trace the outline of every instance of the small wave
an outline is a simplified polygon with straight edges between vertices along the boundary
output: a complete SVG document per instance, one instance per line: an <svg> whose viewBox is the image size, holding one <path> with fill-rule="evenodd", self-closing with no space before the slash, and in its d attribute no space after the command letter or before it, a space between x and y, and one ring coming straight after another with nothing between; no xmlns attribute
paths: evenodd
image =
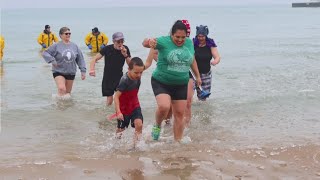
<svg viewBox="0 0 320 180"><path fill-rule="evenodd" d="M18 60L11 58L9 58L7 59L1 62L3 63L0 64L23 64L30 63L34 63L34 60Z"/></svg>
<svg viewBox="0 0 320 180"><path fill-rule="evenodd" d="M316 90L310 89L304 89L302 90L297 91L299 92L314 92Z"/></svg>
<svg viewBox="0 0 320 180"><path fill-rule="evenodd" d="M320 163L320 152L319 152L315 154L314 153L313 158L314 162L318 164Z"/></svg>
<svg viewBox="0 0 320 180"><path fill-rule="evenodd" d="M68 93L66 94L62 96L61 96L57 94L52 94L52 99L55 100L64 100L65 101L73 99L72 98L70 94L71 93Z"/></svg>

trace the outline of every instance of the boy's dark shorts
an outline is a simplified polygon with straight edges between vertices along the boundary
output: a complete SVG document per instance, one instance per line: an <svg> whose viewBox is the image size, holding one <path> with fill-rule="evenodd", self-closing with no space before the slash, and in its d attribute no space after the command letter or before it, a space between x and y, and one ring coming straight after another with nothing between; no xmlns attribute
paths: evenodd
<svg viewBox="0 0 320 180"><path fill-rule="evenodd" d="M141 111L141 107L137 107L131 114L132 115L124 115L124 120L122 121L123 120L118 120L117 119L118 123L117 127L123 129L128 128L128 127L131 121L131 127L135 128L134 124L134 120L139 119L141 119L143 124L143 116Z"/></svg>

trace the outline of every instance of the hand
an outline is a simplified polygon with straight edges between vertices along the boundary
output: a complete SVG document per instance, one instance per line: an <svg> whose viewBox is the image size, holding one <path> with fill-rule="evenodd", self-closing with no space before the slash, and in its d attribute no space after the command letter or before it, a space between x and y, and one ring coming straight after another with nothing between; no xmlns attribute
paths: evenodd
<svg viewBox="0 0 320 180"><path fill-rule="evenodd" d="M96 75L95 70L90 70L89 74L90 76L94 76L95 78Z"/></svg>
<svg viewBox="0 0 320 180"><path fill-rule="evenodd" d="M217 60L213 60L215 61L211 61L211 65L215 66L215 65L219 64L219 61Z"/></svg>
<svg viewBox="0 0 320 180"><path fill-rule="evenodd" d="M86 77L86 73L85 72L81 72L81 79L84 80L85 80Z"/></svg>
<svg viewBox="0 0 320 180"><path fill-rule="evenodd" d="M200 77L197 77L196 80L197 87L200 87L202 83L202 81Z"/></svg>
<svg viewBox="0 0 320 180"><path fill-rule="evenodd" d="M123 46L121 46L120 49L123 56L126 57L128 56L127 51L127 49Z"/></svg>
<svg viewBox="0 0 320 180"><path fill-rule="evenodd" d="M45 43L41 44L42 47L45 48L47 47Z"/></svg>
<svg viewBox="0 0 320 180"><path fill-rule="evenodd" d="M88 45L87 45L90 50L92 49L92 45L90 44Z"/></svg>
<svg viewBox="0 0 320 180"><path fill-rule="evenodd" d="M100 47L100 49L103 49L105 46L103 43Z"/></svg>
<svg viewBox="0 0 320 180"><path fill-rule="evenodd" d="M118 114L117 112L117 119L122 120L123 122L124 118L123 115L120 111Z"/></svg>
<svg viewBox="0 0 320 180"><path fill-rule="evenodd" d="M53 67L57 68L58 66L57 62L56 61L52 61L52 63L51 63Z"/></svg>
<svg viewBox="0 0 320 180"><path fill-rule="evenodd" d="M157 42L155 38L150 38L149 40L149 44L150 48L156 48Z"/></svg>

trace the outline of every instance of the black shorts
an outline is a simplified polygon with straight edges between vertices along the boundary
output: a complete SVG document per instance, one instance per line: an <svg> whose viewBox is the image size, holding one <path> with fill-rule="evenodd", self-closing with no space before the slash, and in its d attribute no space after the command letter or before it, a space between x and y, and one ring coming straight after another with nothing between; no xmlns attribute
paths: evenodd
<svg viewBox="0 0 320 180"><path fill-rule="evenodd" d="M113 96L114 92L115 92L118 85L123 74L121 73L122 74L114 75L104 75L102 82L102 96Z"/></svg>
<svg viewBox="0 0 320 180"><path fill-rule="evenodd" d="M124 115L124 120L122 121L123 120L118 120L117 119L118 123L117 127L123 129L128 128L130 121L131 123L131 127L135 128L134 124L134 120L139 119L141 119L143 124L143 116L141 111L141 107L137 107L131 114L132 115Z"/></svg>
<svg viewBox="0 0 320 180"><path fill-rule="evenodd" d="M53 75L54 78L58 76L62 76L67 80L74 80L75 79L75 75L66 74L62 74L58 72L54 72Z"/></svg>
<svg viewBox="0 0 320 180"><path fill-rule="evenodd" d="M166 94L170 95L172 101L173 100L187 100L188 84L180 85L170 85L164 84L160 82L154 78L152 76L151 81L151 83L155 97L156 96L160 94Z"/></svg>

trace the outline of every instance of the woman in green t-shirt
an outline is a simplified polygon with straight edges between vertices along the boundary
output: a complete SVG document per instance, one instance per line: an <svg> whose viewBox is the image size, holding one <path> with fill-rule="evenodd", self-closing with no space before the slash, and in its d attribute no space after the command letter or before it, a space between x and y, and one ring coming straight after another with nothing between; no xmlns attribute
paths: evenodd
<svg viewBox="0 0 320 180"><path fill-rule="evenodd" d="M185 125L183 118L187 102L187 96L189 77L189 69L191 67L196 76L197 85L201 85L201 81L197 65L194 59L194 47L192 41L187 36L187 27L181 20L176 21L171 30L171 34L168 36L164 36L156 38L148 38L143 41L143 46L149 48L153 48L158 50L159 54L157 66L154 72L153 72L151 81L153 90L157 101L158 106L156 112L156 123L152 130L152 136L154 140L159 139L161 123L164 120L170 109L170 105L172 104L174 120L173 130L174 132L174 140L181 141Z"/></svg>

